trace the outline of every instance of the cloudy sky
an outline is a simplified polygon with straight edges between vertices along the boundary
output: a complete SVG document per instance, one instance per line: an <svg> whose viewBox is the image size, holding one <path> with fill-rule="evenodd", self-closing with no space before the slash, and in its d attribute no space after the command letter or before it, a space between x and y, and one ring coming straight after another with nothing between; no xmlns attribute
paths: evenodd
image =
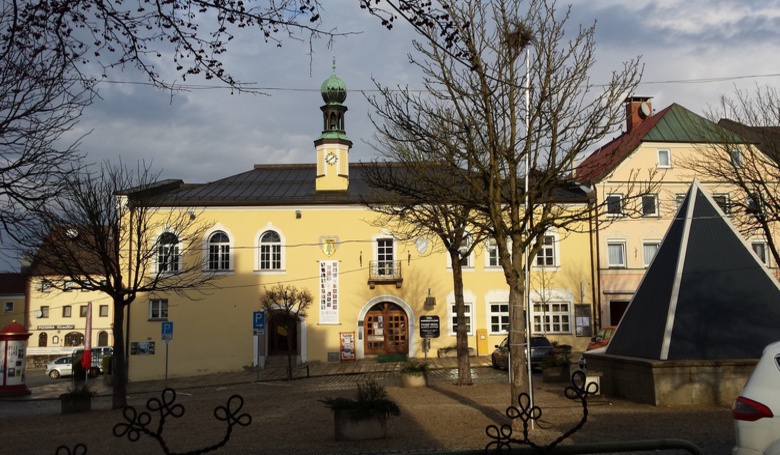
<svg viewBox="0 0 780 455"><path fill-rule="evenodd" d="M250 169L254 164L314 162L314 140L321 134L320 85L331 73L332 58L336 58L337 74L348 86L346 130L354 144L350 158L352 162L370 160L374 154L365 142L374 133L367 117L370 109L364 95L373 88L372 77L386 85L422 88L419 76L407 62L414 31L404 23L389 31L357 6L357 0L323 0L326 27L358 34L337 39L330 48L324 42L314 42L314 53L309 53L309 42L286 39L282 48L242 35L230 49L224 65L238 80L253 83L264 95L236 94L205 80L186 81L211 87L175 95L130 81L144 81L132 68L113 73L99 87L101 98L87 109L72 138L89 133L81 142L80 150L93 162L121 159L128 164L146 160L165 178L177 178L191 183L211 181ZM736 89L780 84L780 2L763 0L574 0L570 25L597 23L597 63L592 73L593 83L607 82L611 70L620 68L622 62L640 55L645 66L643 80L636 95L651 96L654 109L659 110L675 102L699 114ZM165 63L160 72L167 73Z"/></svg>

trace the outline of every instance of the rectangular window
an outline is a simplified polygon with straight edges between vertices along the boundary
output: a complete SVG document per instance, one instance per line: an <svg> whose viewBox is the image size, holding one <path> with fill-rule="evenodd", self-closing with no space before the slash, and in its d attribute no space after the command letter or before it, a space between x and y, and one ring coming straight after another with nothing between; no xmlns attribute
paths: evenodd
<svg viewBox="0 0 780 455"><path fill-rule="evenodd" d="M51 291L52 285L51 281L47 280L42 280L41 283L40 291L44 293L47 293Z"/></svg>
<svg viewBox="0 0 780 455"><path fill-rule="evenodd" d="M472 268L471 258L471 254L467 254L465 255L461 255L460 263L462 268ZM463 251L464 252L469 251L471 246L471 241L470 237L465 237L461 242L459 248L459 252Z"/></svg>
<svg viewBox="0 0 780 455"><path fill-rule="evenodd" d="M107 305L100 305L99 308L99 316L102 317L108 317L109 310L109 306Z"/></svg>
<svg viewBox="0 0 780 455"><path fill-rule="evenodd" d="M675 195L676 209L679 211L680 208L683 203L686 196L686 194L677 194Z"/></svg>
<svg viewBox="0 0 780 455"><path fill-rule="evenodd" d="M658 168L671 168L671 161L670 150L662 149L658 149Z"/></svg>
<svg viewBox="0 0 780 455"><path fill-rule="evenodd" d="M4 312L7 313L12 313L14 310L14 302L4 302Z"/></svg>
<svg viewBox="0 0 780 455"><path fill-rule="evenodd" d="M622 196L613 194L606 197L606 210L608 215L617 216L623 216Z"/></svg>
<svg viewBox="0 0 780 455"><path fill-rule="evenodd" d="M729 151L731 163L733 167L738 169L743 167L743 162L742 155L740 150L731 150Z"/></svg>
<svg viewBox="0 0 780 455"><path fill-rule="evenodd" d="M80 317L85 318L87 317L88 313L88 306L86 305L81 305L80 308Z"/></svg>
<svg viewBox="0 0 780 455"><path fill-rule="evenodd" d="M658 251L660 247L660 242L654 241L643 242L643 251L644 263L645 267L648 267Z"/></svg>
<svg viewBox="0 0 780 455"><path fill-rule="evenodd" d="M394 240L391 238L382 238L377 240L377 267L378 275L383 276L394 276Z"/></svg>
<svg viewBox="0 0 780 455"><path fill-rule="evenodd" d="M607 246L608 248L608 266L614 268L626 268L625 247L625 242L608 242Z"/></svg>
<svg viewBox="0 0 780 455"><path fill-rule="evenodd" d="M500 267L498 247L495 240L492 239L487 242L487 267Z"/></svg>
<svg viewBox="0 0 780 455"><path fill-rule="evenodd" d="M552 267L556 266L555 247L555 236L551 235L544 235L542 241L542 246L536 257L536 267Z"/></svg>
<svg viewBox="0 0 780 455"><path fill-rule="evenodd" d="M767 246L765 242L761 241L755 241L751 243L752 250L762 263L768 264L767 258Z"/></svg>
<svg viewBox="0 0 780 455"><path fill-rule="evenodd" d="M489 306L489 329L491 334L504 334L508 333L509 323L509 307L508 303L491 303Z"/></svg>
<svg viewBox="0 0 780 455"><path fill-rule="evenodd" d="M49 306L41 306L40 313L41 311L41 318L49 318Z"/></svg>
<svg viewBox="0 0 780 455"><path fill-rule="evenodd" d="M454 336L457 332L457 315L456 306L454 303L450 305L450 334ZM466 324L467 331L469 335L472 335L472 304L467 302L464 304Z"/></svg>
<svg viewBox="0 0 780 455"><path fill-rule="evenodd" d="M730 200L728 194L713 194L713 199L724 213L725 214L730 214Z"/></svg>
<svg viewBox="0 0 780 455"><path fill-rule="evenodd" d="M168 316L168 299L153 299L149 301L149 320L167 320Z"/></svg>
<svg viewBox="0 0 780 455"><path fill-rule="evenodd" d="M73 282L69 280L66 280L63 285L63 288L64 292L71 292L73 289Z"/></svg>
<svg viewBox="0 0 780 455"><path fill-rule="evenodd" d="M658 202L657 195L653 194L651 195L646 195L642 196L642 216L647 217L653 217L658 216L659 212L658 207Z"/></svg>
<svg viewBox="0 0 780 455"><path fill-rule="evenodd" d="M62 316L68 318L70 318L72 315L72 307L69 305L63 307L63 312Z"/></svg>
<svg viewBox="0 0 780 455"><path fill-rule="evenodd" d="M571 305L567 302L533 302L533 329L535 334L571 334Z"/></svg>
<svg viewBox="0 0 780 455"><path fill-rule="evenodd" d="M747 205L746 212L752 214L760 214L762 211L762 199L760 193L754 193L747 196Z"/></svg>

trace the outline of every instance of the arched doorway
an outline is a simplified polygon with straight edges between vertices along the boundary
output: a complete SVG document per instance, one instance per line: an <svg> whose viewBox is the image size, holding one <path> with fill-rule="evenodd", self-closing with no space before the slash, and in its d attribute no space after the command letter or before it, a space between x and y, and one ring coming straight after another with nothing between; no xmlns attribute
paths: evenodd
<svg viewBox="0 0 780 455"><path fill-rule="evenodd" d="M292 325L291 333L287 326L284 313L279 311L272 311L267 315L268 333L268 356L285 354L289 352L298 353L297 344L298 346L298 324Z"/></svg>
<svg viewBox="0 0 780 455"><path fill-rule="evenodd" d="M367 312L364 321L365 332L364 351L365 355L392 354L407 354L409 347L408 321L406 312L397 304L388 302L383 302L375 305Z"/></svg>
<svg viewBox="0 0 780 455"><path fill-rule="evenodd" d="M84 343L84 335L78 332L71 332L66 334L64 338L64 346L69 347L82 346Z"/></svg>

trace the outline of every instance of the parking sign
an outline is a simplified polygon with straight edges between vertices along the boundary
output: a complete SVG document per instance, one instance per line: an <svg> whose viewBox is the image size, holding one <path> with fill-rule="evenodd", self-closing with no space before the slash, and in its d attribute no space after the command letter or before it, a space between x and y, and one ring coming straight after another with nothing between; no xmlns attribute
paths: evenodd
<svg viewBox="0 0 780 455"><path fill-rule="evenodd" d="M166 343L172 341L173 337L173 321L164 321L161 326L162 336L162 340L166 342Z"/></svg>

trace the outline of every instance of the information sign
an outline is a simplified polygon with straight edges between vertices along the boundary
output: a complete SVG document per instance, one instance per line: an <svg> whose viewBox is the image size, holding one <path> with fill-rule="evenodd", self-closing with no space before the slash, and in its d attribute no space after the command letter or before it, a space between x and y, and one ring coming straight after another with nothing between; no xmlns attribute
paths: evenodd
<svg viewBox="0 0 780 455"><path fill-rule="evenodd" d="M420 336L423 338L438 338L440 335L440 323L439 316L421 316L419 325L420 329Z"/></svg>

